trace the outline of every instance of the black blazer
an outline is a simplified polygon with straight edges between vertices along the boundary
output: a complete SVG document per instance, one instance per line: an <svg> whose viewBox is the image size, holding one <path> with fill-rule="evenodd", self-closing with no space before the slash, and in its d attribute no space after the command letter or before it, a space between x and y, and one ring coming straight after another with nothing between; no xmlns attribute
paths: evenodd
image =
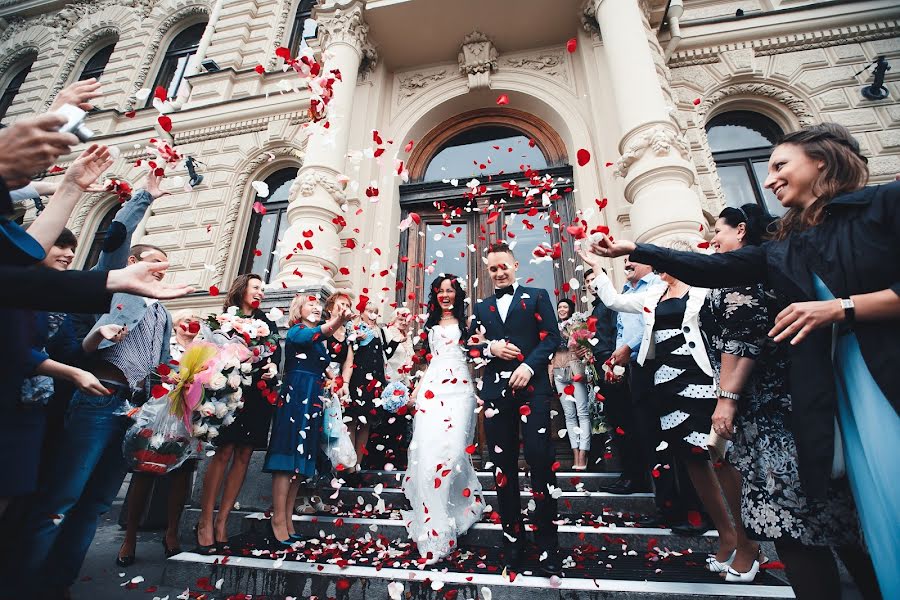
<svg viewBox="0 0 900 600"><path fill-rule="evenodd" d="M733 252L710 255L674 251L640 243L630 259L668 273L689 284L707 287L731 287L761 283L774 290L780 305L815 300L812 273L817 274L837 298L889 289L900 295L900 181L889 184L869 187L834 198L827 207L825 220L821 225L792 235L786 240L770 241L759 247L746 247ZM820 496L826 493L833 454L833 422L836 406L836 392L831 359L831 328L820 328L796 346L790 346L790 383L793 411L793 430L797 446L801 480L808 495ZM873 322L857 322L854 327L867 367L896 411L900 405L900 320L884 320Z"/></svg>
<svg viewBox="0 0 900 600"><path fill-rule="evenodd" d="M595 299L593 302L592 316L597 317L595 338L597 343L592 350L595 360L600 362L601 364L607 360L616 348L617 330L617 312L610 309L599 299Z"/></svg>
<svg viewBox="0 0 900 600"><path fill-rule="evenodd" d="M468 350L471 358L486 358L484 352L488 341L506 340L517 346L524 356L524 361L516 359L507 361L496 358L489 359L483 373L480 395L483 399L499 399L508 389L508 378L502 378L500 373L513 371L523 362L531 368L534 373L528 389L534 393L551 393L551 388L548 371L549 359L561 342L556 314L546 290L521 286L516 287L505 323L501 318L497 308L496 296L492 295L474 305L474 315L468 332L469 340ZM478 339L481 343L473 343L473 339Z"/></svg>

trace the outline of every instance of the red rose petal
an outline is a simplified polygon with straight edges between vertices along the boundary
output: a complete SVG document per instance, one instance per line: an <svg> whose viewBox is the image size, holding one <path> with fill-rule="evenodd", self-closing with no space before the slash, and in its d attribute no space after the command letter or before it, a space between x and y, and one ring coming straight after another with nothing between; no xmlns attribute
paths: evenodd
<svg viewBox="0 0 900 600"><path fill-rule="evenodd" d="M577 47L577 40L576 38L572 38L567 41L566 48L569 53L573 53L576 51Z"/></svg>
<svg viewBox="0 0 900 600"><path fill-rule="evenodd" d="M496 99L496 104L501 106L509 104L509 99L507 95L508 94L502 94Z"/></svg>
<svg viewBox="0 0 900 600"><path fill-rule="evenodd" d="M523 405L519 407L519 411L520 415L525 416L531 415L531 411L530 406L526 405Z"/></svg>
<svg viewBox="0 0 900 600"><path fill-rule="evenodd" d="M165 132L171 132L172 128L172 122L171 118L166 115L161 115L158 119L158 123Z"/></svg>
<svg viewBox="0 0 900 600"><path fill-rule="evenodd" d="M214 286L210 286L209 291L210 295L213 296L218 296L220 292L217 286L213 285Z"/></svg>
<svg viewBox="0 0 900 600"><path fill-rule="evenodd" d="M265 68L260 64L259 64L255 66L254 70L259 74L264 74L265 72Z"/></svg>
<svg viewBox="0 0 900 600"><path fill-rule="evenodd" d="M700 104L701 102L701 98L698 97L693 100L693 105L696 106Z"/></svg>
<svg viewBox="0 0 900 600"><path fill-rule="evenodd" d="M577 152L577 161L579 166L585 166L590 160L591 156L589 151L585 149L579 149Z"/></svg>

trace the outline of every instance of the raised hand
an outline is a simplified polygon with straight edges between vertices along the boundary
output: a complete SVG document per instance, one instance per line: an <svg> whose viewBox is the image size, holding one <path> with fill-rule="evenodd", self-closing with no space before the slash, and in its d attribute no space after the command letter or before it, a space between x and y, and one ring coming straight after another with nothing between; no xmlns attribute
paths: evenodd
<svg viewBox="0 0 900 600"><path fill-rule="evenodd" d="M161 183L165 176L156 174L155 170L151 170L148 174L148 177L146 187L147 192L155 199L165 195L169 195L171 192L161 190Z"/></svg>
<svg viewBox="0 0 900 600"><path fill-rule="evenodd" d="M0 174L11 190L26 185L32 176L52 166L59 156L69 152L69 148L79 143L78 137L70 133L61 133L57 130L66 122L65 118L54 114L45 114L34 118L24 119L0 131Z"/></svg>
<svg viewBox="0 0 900 600"><path fill-rule="evenodd" d="M636 247L635 243L628 240L618 240L614 241L610 237L600 233L596 233L591 236L590 241L590 251L595 254L601 256L611 258L627 255L633 252Z"/></svg>
<svg viewBox="0 0 900 600"><path fill-rule="evenodd" d="M89 101L103 95L98 89L102 86L94 77L86 80L76 82L62 89L57 95L50 107L51 112L58 110L62 105L69 104L76 106L82 110L87 111L93 110L94 105Z"/></svg>
<svg viewBox="0 0 900 600"><path fill-rule="evenodd" d="M71 184L76 185L83 191L105 191L104 187L96 187L95 183L113 163L108 147L96 144L92 144L79 156L67 170L63 179L62 185Z"/></svg>
<svg viewBox="0 0 900 600"><path fill-rule="evenodd" d="M163 274L169 265L168 261L155 263L140 261L123 269L113 270L108 273L106 289L111 292L122 292L159 299L171 299L181 297L193 292L194 288L190 286L164 283L157 279L157 274Z"/></svg>

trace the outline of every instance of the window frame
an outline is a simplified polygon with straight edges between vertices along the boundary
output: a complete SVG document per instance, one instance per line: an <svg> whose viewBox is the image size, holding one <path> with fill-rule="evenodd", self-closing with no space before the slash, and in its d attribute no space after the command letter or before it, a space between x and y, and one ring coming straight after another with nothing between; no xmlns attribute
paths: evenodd
<svg viewBox="0 0 900 600"><path fill-rule="evenodd" d="M120 203L116 202L110 206L99 220L95 228L91 243L87 248L82 267L82 270L88 270L94 267L98 261L110 227L116 215L121 207Z"/></svg>
<svg viewBox="0 0 900 600"><path fill-rule="evenodd" d="M16 98L20 93L22 85L25 83L37 57L32 56L16 63L8 72L13 74L7 77L3 83L3 91L0 95L0 121L5 119L10 108L15 104ZM14 89L14 93L10 93L13 89L13 84L21 77Z"/></svg>
<svg viewBox="0 0 900 600"><path fill-rule="evenodd" d="M292 56L296 56L300 53L300 49L304 40L316 38L318 28L317 26L312 35L305 37L303 35L306 20L312 18L312 10L317 4L317 0L299 0L295 9L290 32L286 45L291 52Z"/></svg>
<svg viewBox="0 0 900 600"><path fill-rule="evenodd" d="M757 204L767 215L776 218L781 217L769 210L765 197L764 181L760 181L753 166L755 162L768 161L775 146L774 141L771 145L739 150L732 150L714 151L710 145L711 154L717 174L720 167L741 166L747 172L753 194ZM768 130L773 126L780 132L778 136L783 135L784 131L780 124L766 114L756 111L744 109L721 111L709 119L704 127L704 132L708 136L710 130L716 127L733 125L738 123L722 123L718 122L728 115L751 115L763 122L768 122L765 129L761 129L748 124L742 124L743 127L756 131L766 139Z"/></svg>
<svg viewBox="0 0 900 600"><path fill-rule="evenodd" d="M82 81L94 77L99 80L105 72L109 64L111 58L115 50L118 40L105 39L100 41L96 44L87 52L82 56L87 57L81 64L79 69L79 73L75 81ZM95 74L88 72L88 64L108 48L111 48L109 55L99 72Z"/></svg>
<svg viewBox="0 0 900 600"><path fill-rule="evenodd" d="M179 50L172 50L171 47L178 37L194 27L202 26L204 32L209 21L197 21L183 27L169 39L166 45L166 50L159 61L151 91L144 108L152 106L154 98L153 91L160 86L168 63L173 64L173 72L172 77L166 86L167 91L178 77L179 79L176 89L176 96L185 80L184 74L189 66L192 56L196 55L203 33L199 37L196 44ZM177 65L180 58L186 58L183 69L178 73Z"/></svg>
<svg viewBox="0 0 900 600"><path fill-rule="evenodd" d="M269 186L270 194L268 198L260 198L254 191L249 202L250 206L259 200L267 210L265 216L252 210L244 239L244 244L239 265L239 273L250 273L256 258L254 252L257 248L263 217L272 213L277 211L277 216L274 227L273 247L267 250L259 248L263 253L268 252L265 270L257 273L263 280L264 284L270 284L273 278L278 275L280 257L276 257L273 253L277 249L279 241L278 232L283 219L287 219L287 212L290 198L270 204L266 202L273 192L286 183L295 180L300 166L287 164L272 171L262 179ZM293 176L284 178L276 185L270 185L270 181L275 177L285 172L293 172Z"/></svg>

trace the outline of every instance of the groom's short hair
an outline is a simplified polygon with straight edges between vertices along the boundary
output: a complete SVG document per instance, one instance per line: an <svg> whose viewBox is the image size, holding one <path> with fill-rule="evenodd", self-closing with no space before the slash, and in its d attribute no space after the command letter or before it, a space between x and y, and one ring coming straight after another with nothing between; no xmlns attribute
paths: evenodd
<svg viewBox="0 0 900 600"><path fill-rule="evenodd" d="M515 259L515 256L512 249L510 247L505 241L500 241L494 243L490 245L487 253L488 255L494 253L507 253Z"/></svg>

